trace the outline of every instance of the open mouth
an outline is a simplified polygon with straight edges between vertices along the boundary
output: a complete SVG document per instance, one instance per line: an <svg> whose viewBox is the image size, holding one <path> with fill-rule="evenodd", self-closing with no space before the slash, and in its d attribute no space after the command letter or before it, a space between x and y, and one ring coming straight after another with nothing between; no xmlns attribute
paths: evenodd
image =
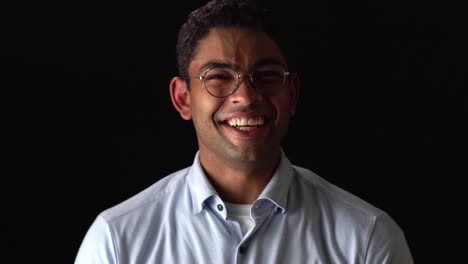
<svg viewBox="0 0 468 264"><path fill-rule="evenodd" d="M256 116L258 117L246 118L233 118L226 120L226 124L231 127L235 128L241 131L250 131L260 127L265 124L266 121L264 117L260 116Z"/></svg>

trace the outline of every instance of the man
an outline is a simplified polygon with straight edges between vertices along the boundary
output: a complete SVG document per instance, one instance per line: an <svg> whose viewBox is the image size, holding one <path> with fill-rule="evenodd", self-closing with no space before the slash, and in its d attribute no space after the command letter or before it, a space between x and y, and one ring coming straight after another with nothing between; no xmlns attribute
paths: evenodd
<svg viewBox="0 0 468 264"><path fill-rule="evenodd" d="M387 214L345 191L327 182L309 170L291 165L280 145L295 112L299 94L299 76L288 70L288 60L265 19L270 17L251 1L214 0L191 13L180 31L177 46L179 76L170 81L170 94L174 106L184 120L193 120L199 147L193 165L169 175L135 196L101 213L90 228L74 263L319 263L393 263L404 264L413 262L402 230Z"/></svg>

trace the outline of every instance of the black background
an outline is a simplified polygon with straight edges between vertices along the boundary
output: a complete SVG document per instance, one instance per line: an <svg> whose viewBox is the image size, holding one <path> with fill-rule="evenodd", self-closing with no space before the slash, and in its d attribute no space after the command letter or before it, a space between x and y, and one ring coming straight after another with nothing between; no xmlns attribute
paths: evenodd
<svg viewBox="0 0 468 264"><path fill-rule="evenodd" d="M175 45L177 31L188 12L205 1L72 1L18 1L1 4L1 89L2 121L1 162L4 230L7 254L11 254L14 262L72 263L85 232L99 212L135 194L167 174L191 164L197 147L192 124L182 120L172 106L168 92L169 80L176 74ZM359 196L389 213L403 227L416 263L460 263L467 258L462 249L466 246L466 198L463 180L466 176L466 82L467 66L466 15L460 4L450 2L384 1L316 1L311 3L288 1L272 4L281 7L285 23L293 34L290 44L297 58L297 67L302 79L301 102L283 147L293 163L309 168L331 182Z"/></svg>

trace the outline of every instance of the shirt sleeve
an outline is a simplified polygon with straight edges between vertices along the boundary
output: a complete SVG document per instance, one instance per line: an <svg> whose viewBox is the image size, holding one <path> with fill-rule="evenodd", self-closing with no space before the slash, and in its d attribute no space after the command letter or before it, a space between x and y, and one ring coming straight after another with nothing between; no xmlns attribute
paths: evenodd
<svg viewBox="0 0 468 264"><path fill-rule="evenodd" d="M83 240L78 252L74 264L118 264L117 259L115 247L113 237L108 223L102 216L98 216L93 223L87 232Z"/></svg>
<svg viewBox="0 0 468 264"><path fill-rule="evenodd" d="M412 264L414 263L404 234L402 230L390 216L384 213L376 217L373 228L370 234L368 246L365 263L368 264Z"/></svg>

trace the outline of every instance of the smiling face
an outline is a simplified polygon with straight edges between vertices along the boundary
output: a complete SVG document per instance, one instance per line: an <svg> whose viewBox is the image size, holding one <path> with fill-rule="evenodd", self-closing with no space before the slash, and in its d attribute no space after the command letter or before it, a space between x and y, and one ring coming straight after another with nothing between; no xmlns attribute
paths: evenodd
<svg viewBox="0 0 468 264"><path fill-rule="evenodd" d="M249 78L242 78L239 88L232 94L224 98L217 98L211 95L206 91L202 80L190 79L190 92L187 91L183 80L175 78L171 84L171 94L174 105L184 119L192 119L195 127L200 151L200 160L204 161L231 162L235 162L243 164L258 164L276 162L280 156L280 144L288 129L290 118L294 114L298 93L298 76L294 74L285 83L284 87L272 95L261 95L251 84ZM211 29L208 35L200 40L196 54L189 66L189 76L201 76L204 71L212 65L226 65L234 68L241 74L249 73L257 66L272 63L277 63L287 69L285 60L278 46L265 33L237 27L226 28L216 27Z"/></svg>

